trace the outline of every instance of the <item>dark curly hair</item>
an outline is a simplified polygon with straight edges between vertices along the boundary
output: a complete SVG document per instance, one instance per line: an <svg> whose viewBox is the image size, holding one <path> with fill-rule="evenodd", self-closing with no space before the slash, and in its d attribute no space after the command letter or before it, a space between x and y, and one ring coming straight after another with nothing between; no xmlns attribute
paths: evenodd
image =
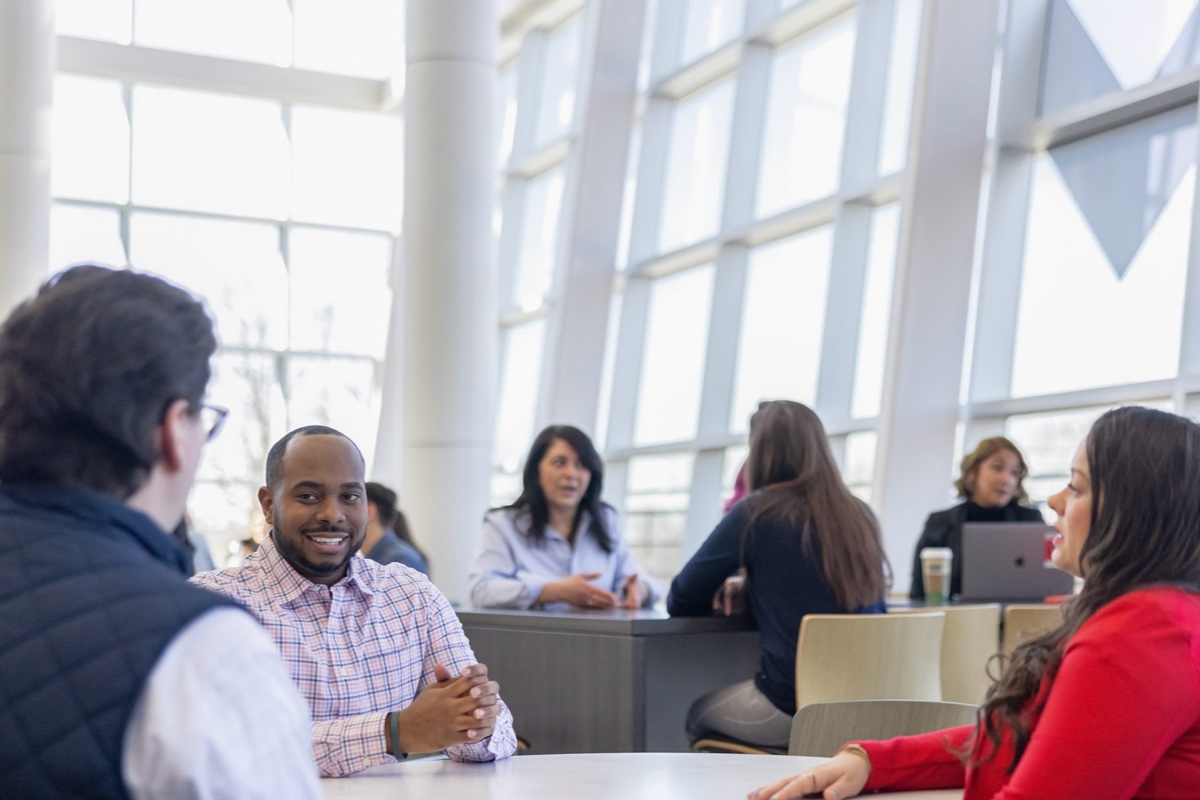
<svg viewBox="0 0 1200 800"><path fill-rule="evenodd" d="M212 322L199 301L184 290L152 275L82 264L62 272L44 284L33 298L20 305L0 327L0 481L33 481L93 489L124 499L137 492L160 457L156 432L170 404L182 398L197 415L210 375L209 359L217 347Z"/></svg>

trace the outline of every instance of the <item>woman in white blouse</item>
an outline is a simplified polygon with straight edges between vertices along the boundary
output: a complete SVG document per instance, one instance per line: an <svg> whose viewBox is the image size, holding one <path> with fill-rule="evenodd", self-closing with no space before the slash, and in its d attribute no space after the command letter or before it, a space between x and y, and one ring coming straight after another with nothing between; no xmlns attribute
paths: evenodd
<svg viewBox="0 0 1200 800"><path fill-rule="evenodd" d="M469 572L471 602L478 608L545 609L549 610L635 608L651 605L661 597L661 587L641 573L641 569L620 534L615 510L600 500L603 483L603 463L588 436L574 426L556 425L545 428L535 439L525 462L522 493L511 505L491 510L485 515L482 545Z"/></svg>

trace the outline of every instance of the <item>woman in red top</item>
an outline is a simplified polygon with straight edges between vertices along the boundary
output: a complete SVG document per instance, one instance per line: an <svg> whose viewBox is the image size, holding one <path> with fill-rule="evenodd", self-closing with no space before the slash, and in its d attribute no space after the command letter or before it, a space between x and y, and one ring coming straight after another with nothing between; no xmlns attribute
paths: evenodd
<svg viewBox="0 0 1200 800"><path fill-rule="evenodd" d="M750 793L751 800L781 800L809 795L840 800L868 791L965 787L964 800L1026 800L1060 798L1167 800L1200 797L1200 425L1165 412L1131 406L1107 412L1094 425L1073 459L1069 485L1048 502L1058 514L1053 560L1057 567L1087 579L1082 592L1066 606L1063 626L1017 647L998 682L989 691L977 725L886 741L852 743L823 765Z"/></svg>

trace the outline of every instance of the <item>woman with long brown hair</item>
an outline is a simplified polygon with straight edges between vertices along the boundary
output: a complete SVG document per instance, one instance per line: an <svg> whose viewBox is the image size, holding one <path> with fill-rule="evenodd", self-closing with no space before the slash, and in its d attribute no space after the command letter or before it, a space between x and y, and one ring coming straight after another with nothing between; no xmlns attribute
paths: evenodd
<svg viewBox="0 0 1200 800"><path fill-rule="evenodd" d="M1069 484L1049 501L1059 516L1053 558L1056 567L1086 579L1082 591L1067 604L1062 625L1017 647L997 683L990 689L976 725L882 742L851 743L830 761L814 769L757 790L749 797L782 799L820 793L829 800L843 800L862 791L965 787L964 800L1030 800L1065 798L1161 800L1196 797L1200 783L1200 425L1158 410L1132 407L1109 411L1098 419L1074 456Z"/></svg>
<svg viewBox="0 0 1200 800"><path fill-rule="evenodd" d="M800 621L807 613L882 612L888 585L887 562L876 520L866 505L852 495L842 480L819 417L804 404L781 400L761 404L752 421L746 472L750 494L729 512L673 581L666 608L674 616L710 615L719 603L717 596L726 579L744 568L746 579L745 596L758 625L762 650L760 669L754 678L717 691L698 700L689 713L688 732L692 741L712 735L762 747L786 748L795 706L795 658Z"/></svg>

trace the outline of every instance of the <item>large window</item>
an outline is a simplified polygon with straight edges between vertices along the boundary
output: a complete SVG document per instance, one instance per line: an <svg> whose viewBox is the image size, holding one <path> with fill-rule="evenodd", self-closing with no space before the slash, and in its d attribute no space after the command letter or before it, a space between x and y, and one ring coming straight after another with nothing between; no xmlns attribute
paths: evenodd
<svg viewBox="0 0 1200 800"><path fill-rule="evenodd" d="M792 399L811 405L815 402L828 286L832 233L827 226L756 249L750 257L734 396L729 424L731 431L744 433L750 415L761 400Z"/></svg>
<svg viewBox="0 0 1200 800"><path fill-rule="evenodd" d="M249 72L245 91L204 91L170 85L173 79L121 81L87 75L62 74L55 82L51 269L86 260L157 273L201 296L216 323L220 347L214 360L209 399L232 409L227 428L206 450L189 510L196 528L208 536L218 565L225 562L227 544L262 533L256 494L269 444L293 426L328 423L352 437L372 463L377 423L379 374L392 306L390 271L401 218L403 140L398 116L266 98ZM123 2L63 2L58 9L59 32L125 44L286 66L323 53L329 71L366 72L373 41L382 35L361 29L368 18L382 26L400 20L386 3L264 0L185 4L127 0ZM338 45L336 26L319 33L307 25L323 12L358 30L354 48ZM225 66L231 76L240 72L233 60ZM146 65L162 56L146 50Z"/></svg>
<svg viewBox="0 0 1200 800"><path fill-rule="evenodd" d="M1178 368L1195 178L1196 141L1195 108L1191 107L1053 149L1035 161L1011 392L1015 397L1174 377Z"/></svg>

